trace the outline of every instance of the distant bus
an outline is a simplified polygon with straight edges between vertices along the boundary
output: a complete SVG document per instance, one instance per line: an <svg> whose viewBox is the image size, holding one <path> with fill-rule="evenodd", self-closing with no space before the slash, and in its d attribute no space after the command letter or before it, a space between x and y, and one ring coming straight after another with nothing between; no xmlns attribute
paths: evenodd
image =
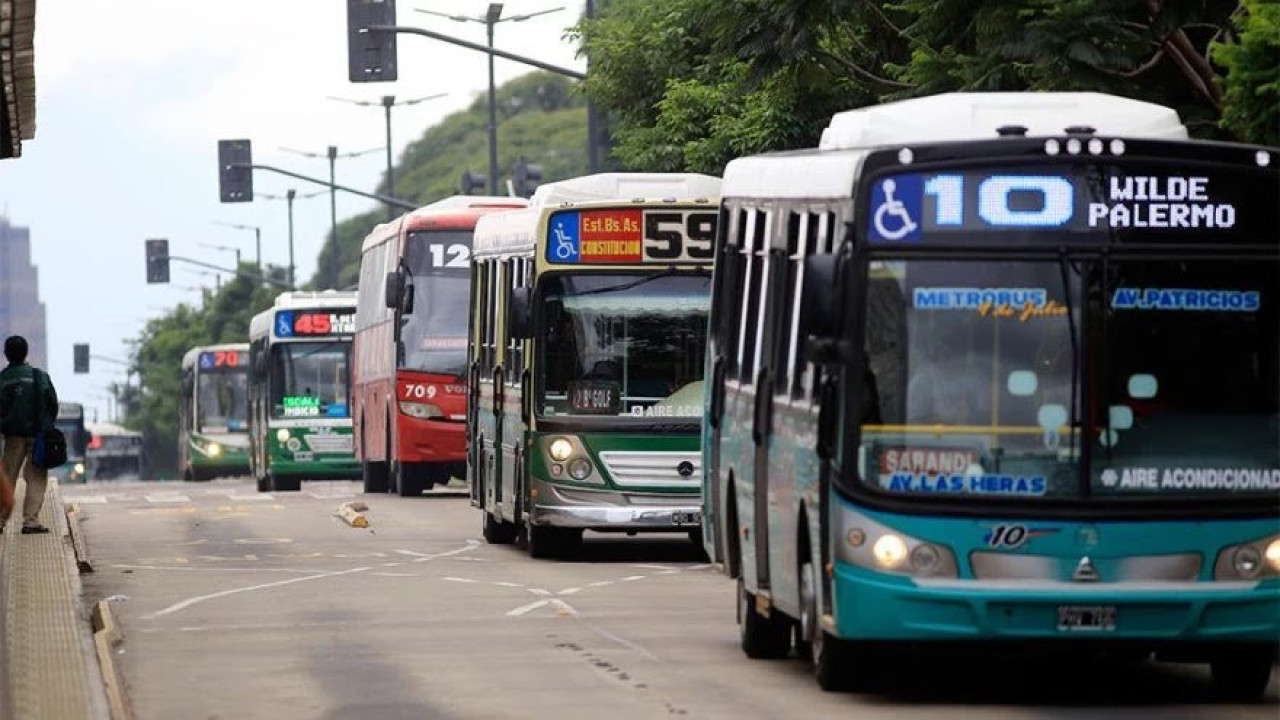
<svg viewBox="0 0 1280 720"><path fill-rule="evenodd" d="M64 403L60 403L55 425L64 435L66 439L68 455L68 462L50 471L50 475L65 483L87 483L91 478L91 468L85 463L85 453L89 438L85 425L84 406L79 403Z"/></svg>
<svg viewBox="0 0 1280 720"><path fill-rule="evenodd" d="M357 456L361 461L365 492L394 492L404 496L416 495L452 477L464 477L466 452L465 417L466 349L472 232L476 222L484 214L527 206L523 198L459 196L442 200L377 226L364 241L359 282L353 369L353 417Z"/></svg>
<svg viewBox="0 0 1280 720"><path fill-rule="evenodd" d="M1192 140L1172 108L1095 93L948 93L851 111L834 116L817 149L737 158L726 167L714 289L706 468L707 540L737 584L742 649L750 658L780 658L796 648L825 690L865 681L887 647L911 647L920 667L934 667L923 649L941 644L988 648L1083 649L1210 664L1215 685L1229 697L1257 697L1269 684L1280 630L1280 149Z"/></svg>
<svg viewBox="0 0 1280 720"><path fill-rule="evenodd" d="M253 317L250 326L249 435L251 466L259 491L298 491L303 479L357 479L361 470L354 456L350 410L350 361L357 293L328 290L321 292L286 292L278 296L273 307Z"/></svg>
<svg viewBox="0 0 1280 720"><path fill-rule="evenodd" d="M97 423L89 426L91 437L86 454L88 469L95 482L118 481L137 481L143 478L143 441L141 433L110 423Z"/></svg>
<svg viewBox="0 0 1280 720"><path fill-rule="evenodd" d="M468 469L473 504L482 511L484 536L490 543L511 543L523 534L532 557L570 554L581 542L584 530L684 532L696 539L700 525L700 420L703 414L703 374L719 179L705 175L617 173L587 176L540 186L527 209L487 215L477 223L472 271L468 420L471 440Z"/></svg>
<svg viewBox="0 0 1280 720"><path fill-rule="evenodd" d="M243 343L204 346L193 348L186 353L182 362L182 384L179 411L180 423L178 441L179 463L183 479L187 481L209 480L215 477L248 475L249 469L248 438L248 388L249 344Z"/></svg>

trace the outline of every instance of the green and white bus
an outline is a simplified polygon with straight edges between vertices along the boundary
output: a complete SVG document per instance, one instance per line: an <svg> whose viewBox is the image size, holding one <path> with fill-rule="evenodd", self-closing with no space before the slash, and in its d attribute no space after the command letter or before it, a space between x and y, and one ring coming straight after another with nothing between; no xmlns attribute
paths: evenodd
<svg viewBox="0 0 1280 720"><path fill-rule="evenodd" d="M1093 93L961 93L908 100L836 115L817 149L740 158L726 168L713 304L706 451L707 542L737 582L741 643L749 657L782 657L796 645L828 690L865 678L876 669L878 648L970 643L981 647L1107 650L1211 665L1214 681L1228 696L1258 696L1269 684L1280 625L1280 149L1189 140L1175 110Z"/></svg>
<svg viewBox="0 0 1280 720"><path fill-rule="evenodd" d="M248 404L249 344L243 343L212 345L192 348L184 356L182 363L182 385L179 412L180 423L178 444L179 464L183 479L187 481L203 481L218 477L243 476L249 474Z"/></svg>
<svg viewBox="0 0 1280 720"><path fill-rule="evenodd" d="M713 239L717 223L718 178L688 174L601 174L541 185L528 208L486 215L477 221L473 247L468 392L468 474L473 504L482 510L484 536L490 543L511 543L523 534L531 556L546 557L569 553L580 543L584 530L700 533L699 440Z"/></svg>
<svg viewBox="0 0 1280 720"><path fill-rule="evenodd" d="M273 307L253 317L250 324L249 428L251 467L260 491L299 491L302 479L359 479L360 467L354 456L350 407L351 350L357 294L330 290L321 292L286 292L278 296Z"/></svg>

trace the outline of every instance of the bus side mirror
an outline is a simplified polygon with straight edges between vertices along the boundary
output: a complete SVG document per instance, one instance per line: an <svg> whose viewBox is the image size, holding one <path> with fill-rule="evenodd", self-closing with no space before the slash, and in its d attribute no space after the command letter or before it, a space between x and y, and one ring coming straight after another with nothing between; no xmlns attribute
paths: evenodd
<svg viewBox="0 0 1280 720"><path fill-rule="evenodd" d="M510 336L517 339L528 339L531 334L531 289L527 287L515 287L510 289L508 296L507 311L507 323L510 329Z"/></svg>
<svg viewBox="0 0 1280 720"><path fill-rule="evenodd" d="M183 374L182 385L184 394L190 394L193 392L194 384L194 378L192 373L189 371Z"/></svg>
<svg viewBox="0 0 1280 720"><path fill-rule="evenodd" d="M402 274L397 271L387 272L385 279L385 304L387 308L395 310L400 308L403 299L402 295L404 288L404 280Z"/></svg>
<svg viewBox="0 0 1280 720"><path fill-rule="evenodd" d="M803 294L801 298L801 336L805 338L805 360L817 364L831 364L840 362L841 358L839 335L841 315L839 301L842 294L837 286L840 257L834 254L814 254L805 259Z"/></svg>

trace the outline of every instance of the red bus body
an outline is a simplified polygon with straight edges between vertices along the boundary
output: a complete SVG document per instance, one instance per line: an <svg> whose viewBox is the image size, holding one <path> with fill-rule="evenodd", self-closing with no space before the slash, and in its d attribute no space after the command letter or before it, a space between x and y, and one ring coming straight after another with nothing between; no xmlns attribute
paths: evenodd
<svg viewBox="0 0 1280 720"><path fill-rule="evenodd" d="M352 411L356 456L361 462L366 492L393 492L413 496L452 477L465 477L466 443L466 368L452 362L456 354L465 362L471 235L481 215L526 207L524 198L455 196L415 210L374 228L363 242L353 354ZM413 311L388 306L388 273L398 272L413 288ZM400 325L402 349L397 346L395 327Z"/></svg>

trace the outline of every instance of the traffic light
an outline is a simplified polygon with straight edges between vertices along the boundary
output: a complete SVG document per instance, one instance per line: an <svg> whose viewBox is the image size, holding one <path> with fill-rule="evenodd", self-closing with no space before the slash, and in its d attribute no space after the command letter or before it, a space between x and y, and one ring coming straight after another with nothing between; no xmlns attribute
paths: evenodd
<svg viewBox="0 0 1280 720"><path fill-rule="evenodd" d="M237 202L251 202L254 198L252 174L252 163L251 142L246 139L240 140L218 140L220 201L224 203Z"/></svg>
<svg viewBox="0 0 1280 720"><path fill-rule="evenodd" d="M396 24L395 0L347 0L349 81L354 83L371 82L388 82L397 80L397 55L396 32L372 32L366 29L371 26L392 26Z"/></svg>
<svg viewBox="0 0 1280 720"><path fill-rule="evenodd" d="M170 281L169 255L167 239L147 239L146 244L146 276L148 284L166 283Z"/></svg>
<svg viewBox="0 0 1280 720"><path fill-rule="evenodd" d="M461 176L461 191L463 195L470 195L478 188L483 188L487 186L487 176L483 174L473 173L469 170L464 170Z"/></svg>
<svg viewBox="0 0 1280 720"><path fill-rule="evenodd" d="M85 374L90 372L89 344L73 344L73 372L76 374Z"/></svg>
<svg viewBox="0 0 1280 720"><path fill-rule="evenodd" d="M522 156L516 163L514 175L515 193L521 197L530 197L543 178L543 171L541 165L527 163Z"/></svg>

